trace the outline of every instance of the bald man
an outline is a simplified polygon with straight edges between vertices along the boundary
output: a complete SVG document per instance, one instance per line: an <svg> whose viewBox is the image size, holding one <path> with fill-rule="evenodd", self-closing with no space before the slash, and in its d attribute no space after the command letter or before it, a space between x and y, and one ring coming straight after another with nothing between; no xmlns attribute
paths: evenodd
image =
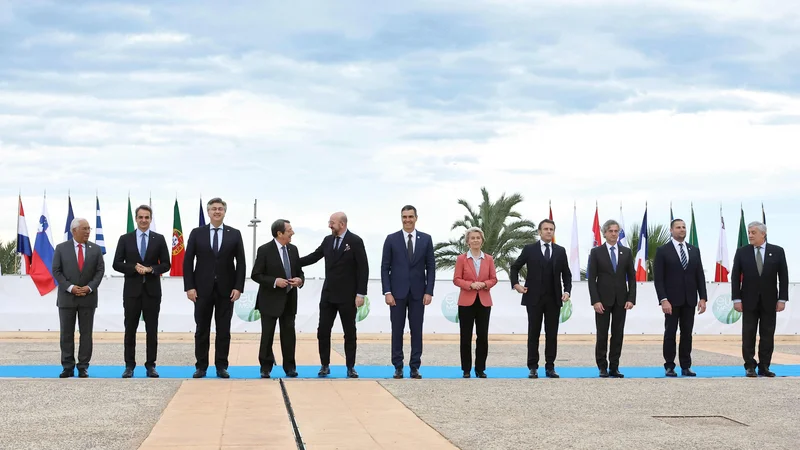
<svg viewBox="0 0 800 450"><path fill-rule="evenodd" d="M344 333L347 374L348 378L357 378L359 374L354 370L356 355L356 318L357 308L363 305L366 294L369 271L365 247L362 239L347 229L347 216L342 212L337 212L331 215L328 224L331 234L323 239L322 244L312 253L299 259L300 267L310 266L325 257L325 278L321 293L318 332L318 342L321 366L318 376L325 377L330 374L330 361L331 331L338 312Z"/></svg>

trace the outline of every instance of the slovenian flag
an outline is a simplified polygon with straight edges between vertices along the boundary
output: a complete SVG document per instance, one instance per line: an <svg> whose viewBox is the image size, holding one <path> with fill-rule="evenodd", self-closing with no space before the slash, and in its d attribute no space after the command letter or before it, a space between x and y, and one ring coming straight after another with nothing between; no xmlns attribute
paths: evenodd
<svg viewBox="0 0 800 450"><path fill-rule="evenodd" d="M648 245L647 238L647 207L646 207L640 230L638 245L635 262L636 277L636 281L647 281L647 249Z"/></svg>
<svg viewBox="0 0 800 450"><path fill-rule="evenodd" d="M106 255L106 250L105 245L102 225L101 220L101 213L99 203L99 199L96 195L96 218L95 241L96 245L100 247L102 254Z"/></svg>
<svg viewBox="0 0 800 450"><path fill-rule="evenodd" d="M21 268L21 274L29 274L32 257L32 250L27 228L24 211L20 195L19 199L17 237L17 247L16 252L24 256L24 263Z"/></svg>
<svg viewBox="0 0 800 450"><path fill-rule="evenodd" d="M43 202L42 212L38 221L38 227L32 254L32 262L30 270L30 276L41 296L43 296L54 290L57 286L57 282L53 276L52 271L52 264L54 253L53 237L46 205L46 196Z"/></svg>

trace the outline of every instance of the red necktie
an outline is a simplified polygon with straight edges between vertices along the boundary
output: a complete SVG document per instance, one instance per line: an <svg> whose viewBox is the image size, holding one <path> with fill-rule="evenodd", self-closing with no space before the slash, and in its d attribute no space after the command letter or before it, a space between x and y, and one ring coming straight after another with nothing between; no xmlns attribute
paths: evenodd
<svg viewBox="0 0 800 450"><path fill-rule="evenodd" d="M77 257L79 270L82 271L84 262L84 256L81 244L78 244L78 255Z"/></svg>

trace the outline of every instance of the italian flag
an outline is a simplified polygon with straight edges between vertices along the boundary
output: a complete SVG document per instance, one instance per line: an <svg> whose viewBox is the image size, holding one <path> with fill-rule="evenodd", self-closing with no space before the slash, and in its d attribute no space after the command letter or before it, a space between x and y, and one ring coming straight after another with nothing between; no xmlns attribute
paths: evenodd
<svg viewBox="0 0 800 450"><path fill-rule="evenodd" d="M728 282L730 270L729 262L725 224L722 215L722 211L720 208L720 215L721 225L717 250L714 281L717 282Z"/></svg>
<svg viewBox="0 0 800 450"><path fill-rule="evenodd" d="M135 229L134 221L131 204L130 198L130 194L128 197L128 206L127 227L127 232L129 233L134 231Z"/></svg>
<svg viewBox="0 0 800 450"><path fill-rule="evenodd" d="M737 243L737 249L744 246L749 245L748 235L744 217L743 209L741 209L739 228Z"/></svg>
<svg viewBox="0 0 800 450"><path fill-rule="evenodd" d="M183 276L183 265L185 253L184 240L182 233L182 228L177 198L174 205L174 215L172 239L172 259L171 263L170 276Z"/></svg>

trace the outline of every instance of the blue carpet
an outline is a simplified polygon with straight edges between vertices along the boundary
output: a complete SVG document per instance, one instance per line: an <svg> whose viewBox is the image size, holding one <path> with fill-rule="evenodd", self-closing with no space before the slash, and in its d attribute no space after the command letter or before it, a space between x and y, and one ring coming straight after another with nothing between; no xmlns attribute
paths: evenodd
<svg viewBox="0 0 800 450"><path fill-rule="evenodd" d="M62 369L60 366L31 365L27 366L0 366L0 378L57 378ZM711 378L744 377L745 372L742 366L703 366L693 368L699 378ZM424 379L462 379L462 372L459 367L423 366L420 371ZM619 370L628 378L665 378L663 367L623 367ZM391 379L395 370L390 366L356 366L360 378L375 379ZM527 378L528 372L527 368L499 367L486 369L488 378L518 379ZM561 378L598 378L598 372L595 367L557 367L557 371ZM158 366L157 370L162 378L181 379L191 378L195 369L191 366ZM120 378L124 367L120 366L90 366L88 375L92 378ZM231 366L229 372L232 379L258 379L260 375L259 366ZM800 365L773 365L772 370L780 377L800 377ZM318 366L299 366L297 370L300 378L308 378L317 379ZM331 373L328 378L346 378L346 370L344 366L331 366ZM275 367L272 372L272 378L286 377L281 367ZM134 374L134 378L146 378L144 367L136 367ZM216 373L213 366L208 369L208 378L216 378ZM545 378L544 368L539 368L540 378ZM405 367L405 377L409 379L409 369Z"/></svg>

